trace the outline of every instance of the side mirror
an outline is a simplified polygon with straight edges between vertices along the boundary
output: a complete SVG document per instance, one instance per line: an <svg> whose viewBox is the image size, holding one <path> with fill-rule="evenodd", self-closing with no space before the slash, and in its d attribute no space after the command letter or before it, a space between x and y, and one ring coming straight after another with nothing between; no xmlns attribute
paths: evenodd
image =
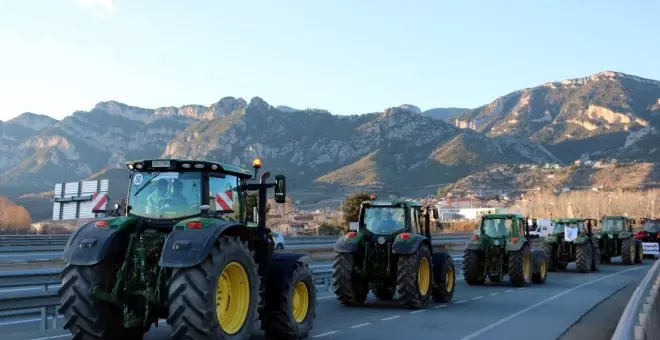
<svg viewBox="0 0 660 340"><path fill-rule="evenodd" d="M275 179L275 201L278 203L285 203L286 201L286 179L284 175L277 175Z"/></svg>

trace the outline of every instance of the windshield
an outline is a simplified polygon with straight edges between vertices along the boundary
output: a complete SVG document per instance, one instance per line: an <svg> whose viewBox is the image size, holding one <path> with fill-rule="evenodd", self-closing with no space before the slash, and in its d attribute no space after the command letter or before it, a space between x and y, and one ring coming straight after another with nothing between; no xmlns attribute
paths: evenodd
<svg viewBox="0 0 660 340"><path fill-rule="evenodd" d="M513 219L485 219L483 222L483 230L486 236L494 238L503 237L507 236L512 232L513 228Z"/></svg>
<svg viewBox="0 0 660 340"><path fill-rule="evenodd" d="M365 228L369 231L376 234L391 234L405 228L405 216L403 207L367 207L364 213L364 220Z"/></svg>
<svg viewBox="0 0 660 340"><path fill-rule="evenodd" d="M607 232L618 232L623 231L624 227L624 221L621 219L604 219L602 225L602 231Z"/></svg>
<svg viewBox="0 0 660 340"><path fill-rule="evenodd" d="M130 214L138 216L159 219L176 219L198 214L200 213L201 189L201 174L197 172L155 172L137 172L132 177L128 203L131 207Z"/></svg>
<svg viewBox="0 0 660 340"><path fill-rule="evenodd" d="M643 230L649 232L660 232L660 220L655 220L657 221L646 221L643 226Z"/></svg>

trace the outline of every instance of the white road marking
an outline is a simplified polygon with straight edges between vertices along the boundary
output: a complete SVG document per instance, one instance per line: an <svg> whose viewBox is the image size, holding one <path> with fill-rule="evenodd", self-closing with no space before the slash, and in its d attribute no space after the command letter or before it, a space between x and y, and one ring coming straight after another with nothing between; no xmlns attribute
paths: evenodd
<svg viewBox="0 0 660 340"><path fill-rule="evenodd" d="M501 294L497 292L494 293L491 293L490 296L495 296Z"/></svg>
<svg viewBox="0 0 660 340"><path fill-rule="evenodd" d="M63 334L59 335L51 336L47 337L43 337L30 339L28 340L41 340L56 339L61 338L68 337L72 336L69 334Z"/></svg>
<svg viewBox="0 0 660 340"><path fill-rule="evenodd" d="M418 310L409 312L409 314L414 314L419 313L427 311L423 309L420 310Z"/></svg>
<svg viewBox="0 0 660 340"><path fill-rule="evenodd" d="M371 325L371 323L367 323L369 322L365 323L354 325L349 328L352 328L353 329L362 327L366 326Z"/></svg>
<svg viewBox="0 0 660 340"><path fill-rule="evenodd" d="M447 304L443 304L443 305L434 306L433 308L435 309L447 307L448 306Z"/></svg>
<svg viewBox="0 0 660 340"><path fill-rule="evenodd" d="M510 289L503 291L506 293L511 292L515 289Z"/></svg>
<svg viewBox="0 0 660 340"><path fill-rule="evenodd" d="M472 339L482 334L487 331L500 325L512 319L533 309L543 305L564 295L586 286L609 278L615 276L631 271L639 269L643 267L637 267L625 270L604 276L594 280L587 282L566 290L519 311L497 321L479 330L460 339L461 340L467 340Z"/></svg>
<svg viewBox="0 0 660 340"><path fill-rule="evenodd" d="M322 297L317 297L317 300L323 300L328 299L335 298L335 296L324 296Z"/></svg>
<svg viewBox="0 0 660 340"><path fill-rule="evenodd" d="M339 333L338 331L331 331L327 332L319 334L312 336L314 338L318 338L323 337L334 334Z"/></svg>
<svg viewBox="0 0 660 340"><path fill-rule="evenodd" d="M383 318L380 320L385 321L395 319L400 317L399 315L395 315L396 316L386 317L388 318Z"/></svg>
<svg viewBox="0 0 660 340"><path fill-rule="evenodd" d="M475 297L471 300L478 300L483 298L483 296L478 296L476 297Z"/></svg>
<svg viewBox="0 0 660 340"><path fill-rule="evenodd" d="M34 319L27 319L21 320L11 321L0 323L0 326L12 325L17 324L27 323L34 322L38 322L42 320L41 318L37 319L36 318ZM54 318L50 317L49 316L48 321L50 321ZM58 316L57 319L59 319L63 318L63 316Z"/></svg>
<svg viewBox="0 0 660 340"><path fill-rule="evenodd" d="M459 304L467 302L467 300L462 300L455 302L455 304Z"/></svg>

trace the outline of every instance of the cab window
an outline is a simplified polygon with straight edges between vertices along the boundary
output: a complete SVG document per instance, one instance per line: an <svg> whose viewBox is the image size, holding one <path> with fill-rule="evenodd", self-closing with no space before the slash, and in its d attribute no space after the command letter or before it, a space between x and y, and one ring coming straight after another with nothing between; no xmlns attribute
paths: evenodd
<svg viewBox="0 0 660 340"><path fill-rule="evenodd" d="M226 217L237 218L239 213L239 194L237 190L238 185L238 181L237 177L229 175L223 176L209 176L209 200L208 204L210 207L209 211L214 211L219 213L226 214Z"/></svg>

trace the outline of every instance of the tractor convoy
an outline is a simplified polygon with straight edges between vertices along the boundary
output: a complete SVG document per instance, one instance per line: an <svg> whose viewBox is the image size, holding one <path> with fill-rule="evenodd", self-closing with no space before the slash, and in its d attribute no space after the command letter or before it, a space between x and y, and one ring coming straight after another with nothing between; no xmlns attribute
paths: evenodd
<svg viewBox="0 0 660 340"><path fill-rule="evenodd" d="M64 327L78 340L141 339L162 318L170 325L171 339L248 339L259 331L255 325L259 324L266 337L276 339L302 339L310 336L316 317L316 286L307 255L275 252L272 234L267 227L268 189L274 188L274 203L284 203L286 199L286 177L278 174L270 184L268 171L258 177L262 162L255 157L253 171L232 165L205 161L176 159L151 159L126 162L130 173L127 197L112 210L100 212L104 217L80 227L72 234L64 251L65 268L61 271L60 312L64 318ZM332 288L340 304L346 306L364 306L370 292L379 300L412 309L424 309L432 302L451 303L456 286L456 270L453 259L431 236L431 220L438 220L438 208L410 200L378 200L373 196L361 203L356 229L339 237L334 245L334 258L332 266ZM657 257L660 232L660 219L642 219L642 231L633 235L633 220L623 216L603 216L600 231L593 231L599 222L591 219L575 218L552 219L540 240L541 249L534 249L531 229L526 216L515 214L488 214L481 217L479 225L465 247L462 262L463 277L468 285L484 285L487 279L493 283L502 283L506 274L511 285L520 287L546 283L548 271L564 270L573 261L578 272L598 271L600 264L620 255L624 264L642 263L646 250Z"/></svg>

